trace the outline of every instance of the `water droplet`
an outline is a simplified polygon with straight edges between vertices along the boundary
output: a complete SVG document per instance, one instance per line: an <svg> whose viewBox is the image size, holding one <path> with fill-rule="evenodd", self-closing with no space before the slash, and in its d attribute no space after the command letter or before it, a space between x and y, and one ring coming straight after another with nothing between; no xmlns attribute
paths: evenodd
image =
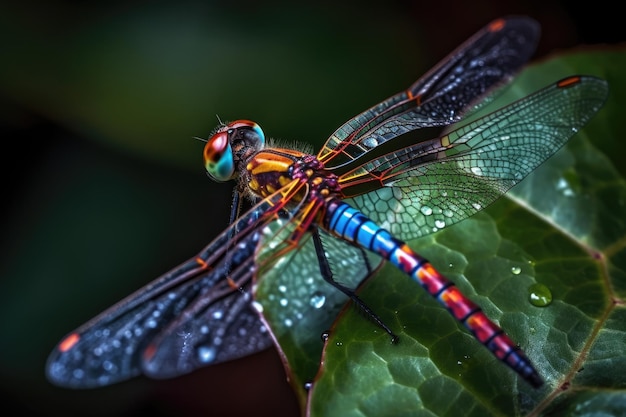
<svg viewBox="0 0 626 417"><path fill-rule="evenodd" d="M472 363L471 356L469 355L463 355L463 357L461 360L457 360L457 365L461 368L462 372L467 370L471 367ZM461 374L458 375L461 376Z"/></svg>
<svg viewBox="0 0 626 417"><path fill-rule="evenodd" d="M284 307L288 305L289 301L285 298L284 298L279 301L280 305Z"/></svg>
<svg viewBox="0 0 626 417"><path fill-rule="evenodd" d="M336 342L336 346L340 347L341 346L344 344L341 342Z"/></svg>
<svg viewBox="0 0 626 417"><path fill-rule="evenodd" d="M313 382L309 382L311 381L304 383L304 387L305 391L309 391L312 387L313 386Z"/></svg>
<svg viewBox="0 0 626 417"><path fill-rule="evenodd" d="M284 285L279 285L278 289L279 291L284 293L285 291L286 293L287 287Z"/></svg>
<svg viewBox="0 0 626 417"><path fill-rule="evenodd" d="M483 174L482 171L483 170L479 167L475 166L470 168L471 172L475 175L480 176Z"/></svg>
<svg viewBox="0 0 626 417"><path fill-rule="evenodd" d="M370 149L375 147L378 145L378 141L374 137L370 137L363 141L362 143L365 147L370 148Z"/></svg>
<svg viewBox="0 0 626 417"><path fill-rule="evenodd" d="M328 330L326 331L325 331L321 334L321 338L324 343L328 340L330 336L330 332Z"/></svg>
<svg viewBox="0 0 626 417"><path fill-rule="evenodd" d="M433 209L427 206L422 206L420 209L421 212L425 215L431 215L433 211L431 210Z"/></svg>
<svg viewBox="0 0 626 417"><path fill-rule="evenodd" d="M223 311L219 310L213 312L212 317L217 320L221 319L223 316Z"/></svg>
<svg viewBox="0 0 626 417"><path fill-rule="evenodd" d="M259 313L263 313L263 305L257 301L253 301L251 304L252 307Z"/></svg>
<svg viewBox="0 0 626 417"><path fill-rule="evenodd" d="M539 283L535 283L528 288L529 300L534 306L540 307L544 307L549 305L552 301L552 294L549 288L544 285Z"/></svg>
<svg viewBox="0 0 626 417"><path fill-rule="evenodd" d="M284 325L287 327L291 327L293 325L293 321L290 319L285 319L284 321Z"/></svg>
<svg viewBox="0 0 626 417"><path fill-rule="evenodd" d="M216 355L216 351L214 347L208 346L202 346L197 349L197 353L199 361L203 363L209 363L215 360Z"/></svg>
<svg viewBox="0 0 626 417"><path fill-rule="evenodd" d="M557 183L556 187L558 191L560 191L563 195L567 197L571 197L575 194L573 190L568 182L565 178L560 178Z"/></svg>
<svg viewBox="0 0 626 417"><path fill-rule="evenodd" d="M442 220L436 220L435 222L435 226L440 229L445 227L445 222Z"/></svg>
<svg viewBox="0 0 626 417"><path fill-rule="evenodd" d="M325 303L326 298L324 294L320 292L315 292L312 296L310 300L310 305L315 308L318 309L322 307Z"/></svg>
<svg viewBox="0 0 626 417"><path fill-rule="evenodd" d="M511 272L515 275L519 275L521 272L521 268L517 266L515 266L511 268Z"/></svg>

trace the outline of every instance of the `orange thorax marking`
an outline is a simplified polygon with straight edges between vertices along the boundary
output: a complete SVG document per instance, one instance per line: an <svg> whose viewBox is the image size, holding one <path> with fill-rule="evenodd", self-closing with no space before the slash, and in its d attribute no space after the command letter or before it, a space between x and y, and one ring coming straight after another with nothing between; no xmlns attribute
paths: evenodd
<svg viewBox="0 0 626 417"><path fill-rule="evenodd" d="M252 192L262 197L267 197L293 180L290 174L290 169L298 158L302 157L304 153L298 151L287 149L275 149L263 150L256 153L248 162L246 167L249 177L248 186ZM300 200L302 196L294 196L296 201Z"/></svg>

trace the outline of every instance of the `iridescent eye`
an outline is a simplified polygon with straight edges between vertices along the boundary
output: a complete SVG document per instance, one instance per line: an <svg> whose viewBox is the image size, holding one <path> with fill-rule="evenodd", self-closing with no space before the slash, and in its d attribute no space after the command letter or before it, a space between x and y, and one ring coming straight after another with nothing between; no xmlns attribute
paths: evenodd
<svg viewBox="0 0 626 417"><path fill-rule="evenodd" d="M231 144L235 144L236 149L248 149L254 151L258 150L264 147L265 143L265 137L263 132L259 125L254 122L247 120L237 120L221 127L207 142L204 149L204 160L205 168L210 177L218 182L224 182L235 178L239 174L236 170L237 166L237 162Z"/></svg>
<svg viewBox="0 0 626 417"><path fill-rule="evenodd" d="M205 168L210 177L217 182L223 182L235 178L235 166L233 152L229 140L231 129L225 130L220 129L217 133L212 136L207 142L205 146L203 155Z"/></svg>
<svg viewBox="0 0 626 417"><path fill-rule="evenodd" d="M247 147L257 150L262 149L265 145L265 136L260 126L255 122L248 120L237 120L228 124L229 129L229 133L232 137L243 141ZM236 133L231 131L236 130Z"/></svg>

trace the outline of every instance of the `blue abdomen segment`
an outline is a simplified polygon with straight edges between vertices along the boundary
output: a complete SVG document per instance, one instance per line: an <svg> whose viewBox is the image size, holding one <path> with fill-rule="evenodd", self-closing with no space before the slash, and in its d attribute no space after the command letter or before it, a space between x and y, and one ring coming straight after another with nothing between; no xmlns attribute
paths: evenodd
<svg viewBox="0 0 626 417"><path fill-rule="evenodd" d="M406 244L393 236L359 211L343 201L333 201L329 206L327 214L328 220L324 223L329 231L345 240L352 242L379 255L392 263L406 273L412 276L427 260L414 253L408 253L404 248Z"/></svg>
<svg viewBox="0 0 626 417"><path fill-rule="evenodd" d="M327 202L327 210L322 223L329 233L358 245L379 255L393 264L419 284L435 298L485 346L500 360L505 363L535 387L541 386L543 381L525 354L504 332L499 326L492 322L478 306L463 294L454 284L435 269L427 260L416 253L404 242L394 237L359 211L343 201L333 199Z"/></svg>

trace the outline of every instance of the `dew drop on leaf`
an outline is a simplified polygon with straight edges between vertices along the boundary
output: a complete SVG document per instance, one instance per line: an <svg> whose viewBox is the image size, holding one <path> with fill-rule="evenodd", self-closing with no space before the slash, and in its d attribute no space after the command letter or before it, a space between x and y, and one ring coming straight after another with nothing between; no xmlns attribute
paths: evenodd
<svg viewBox="0 0 626 417"><path fill-rule="evenodd" d="M457 360L457 365L461 367L464 370L468 369L470 365L471 359L470 355L464 355L462 359L463 360Z"/></svg>
<svg viewBox="0 0 626 417"><path fill-rule="evenodd" d="M549 305L552 301L552 294L549 288L543 284L535 283L528 288L529 300L534 306L540 307L544 307Z"/></svg>

